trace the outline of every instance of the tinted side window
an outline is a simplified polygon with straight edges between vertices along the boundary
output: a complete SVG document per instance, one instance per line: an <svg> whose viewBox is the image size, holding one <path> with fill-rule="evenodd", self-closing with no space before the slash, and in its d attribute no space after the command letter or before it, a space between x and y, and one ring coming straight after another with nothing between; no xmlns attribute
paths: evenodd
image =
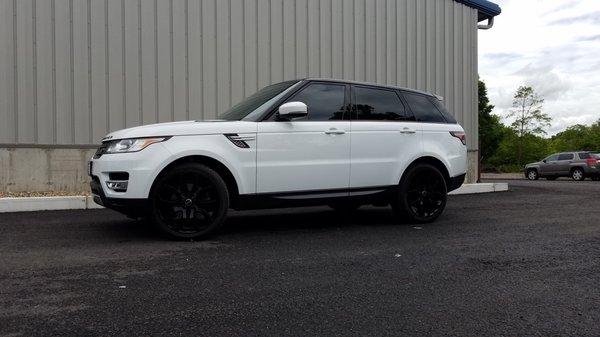
<svg viewBox="0 0 600 337"><path fill-rule="evenodd" d="M558 160L572 160L574 157L575 156L571 153L568 153L564 154L560 154L558 158Z"/></svg>
<svg viewBox="0 0 600 337"><path fill-rule="evenodd" d="M452 123L456 124L457 122L456 120L445 107L443 103L439 100L438 99L433 97L429 97L429 100L435 105L438 110L444 117L448 123Z"/></svg>
<svg viewBox="0 0 600 337"><path fill-rule="evenodd" d="M582 153L578 153L579 158L582 159L587 159L591 158L591 154L590 153L586 153L584 152Z"/></svg>
<svg viewBox="0 0 600 337"><path fill-rule="evenodd" d="M343 118L345 107L345 85L316 83L313 83L304 88L298 93L288 100L288 102L295 101L299 101L305 103L308 108L308 115L306 118L298 120L324 121L329 120L342 120Z"/></svg>
<svg viewBox="0 0 600 337"><path fill-rule="evenodd" d="M380 120L399 121L414 120L413 116L408 116L405 108L400 98L395 91L362 87L354 87L353 89L355 101L354 106L357 120Z"/></svg>
<svg viewBox="0 0 600 337"><path fill-rule="evenodd" d="M410 108L414 114L417 120L422 122L441 123L445 123L446 121L442 115L435 106L428 98L427 96L408 92L404 92L403 94Z"/></svg>

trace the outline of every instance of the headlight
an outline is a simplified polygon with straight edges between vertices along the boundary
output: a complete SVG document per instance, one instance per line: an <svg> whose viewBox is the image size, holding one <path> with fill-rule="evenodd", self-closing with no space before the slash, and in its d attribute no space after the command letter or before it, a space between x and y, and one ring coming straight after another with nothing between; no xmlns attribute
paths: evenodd
<svg viewBox="0 0 600 337"><path fill-rule="evenodd" d="M106 150L106 154L120 153L135 152L140 151L152 144L164 141L171 137L158 137L156 138L149 138L127 139L117 140L110 142Z"/></svg>

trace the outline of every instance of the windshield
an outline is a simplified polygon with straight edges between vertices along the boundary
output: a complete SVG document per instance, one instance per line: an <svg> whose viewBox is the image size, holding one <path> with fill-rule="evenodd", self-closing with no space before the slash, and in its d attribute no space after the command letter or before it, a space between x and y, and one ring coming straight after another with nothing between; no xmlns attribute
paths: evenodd
<svg viewBox="0 0 600 337"><path fill-rule="evenodd" d="M298 82L298 79L293 81L288 81L274 84L263 88L254 94L245 99L225 112L219 115L218 119L233 121L241 120L249 114L290 87Z"/></svg>

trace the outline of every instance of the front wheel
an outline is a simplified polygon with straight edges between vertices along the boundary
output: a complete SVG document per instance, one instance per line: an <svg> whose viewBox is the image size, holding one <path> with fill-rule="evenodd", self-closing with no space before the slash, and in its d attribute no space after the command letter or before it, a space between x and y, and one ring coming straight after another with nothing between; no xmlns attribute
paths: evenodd
<svg viewBox="0 0 600 337"><path fill-rule="evenodd" d="M445 180L440 171L434 166L427 164L418 164L408 169L399 185L398 192L394 197L391 203L394 210L397 214L408 219L410 222L421 223L426 223L431 222L440 216L445 207L447 199L447 188Z"/></svg>
<svg viewBox="0 0 600 337"><path fill-rule="evenodd" d="M539 179L539 176L537 170L533 169L529 169L527 172L527 179L531 180L535 180Z"/></svg>
<svg viewBox="0 0 600 337"><path fill-rule="evenodd" d="M572 170L571 175L573 180L576 181L583 181L585 178L583 170L579 168L576 168Z"/></svg>
<svg viewBox="0 0 600 337"><path fill-rule="evenodd" d="M205 237L217 230L223 222L229 207L229 197L226 185L222 178L215 171L204 165L193 163L189 163L176 167L157 179L151 194L152 220L158 229L172 239L197 239Z"/></svg>

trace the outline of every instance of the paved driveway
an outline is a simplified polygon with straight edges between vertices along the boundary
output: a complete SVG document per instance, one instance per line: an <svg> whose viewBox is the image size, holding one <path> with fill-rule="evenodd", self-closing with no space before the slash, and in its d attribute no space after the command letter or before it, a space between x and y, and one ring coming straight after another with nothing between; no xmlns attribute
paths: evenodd
<svg viewBox="0 0 600 337"><path fill-rule="evenodd" d="M326 208L263 211L233 214L222 234L206 242L172 242L162 240L143 223L132 221L108 210L63 211L11 214L0 214L0 335L47 336L56 334L109 336L162 334L210 336L281 336L474 335L600 335L600 182L511 181L511 192L451 197L445 215L437 222L419 227L395 224L388 208L366 208L346 217Z"/></svg>

